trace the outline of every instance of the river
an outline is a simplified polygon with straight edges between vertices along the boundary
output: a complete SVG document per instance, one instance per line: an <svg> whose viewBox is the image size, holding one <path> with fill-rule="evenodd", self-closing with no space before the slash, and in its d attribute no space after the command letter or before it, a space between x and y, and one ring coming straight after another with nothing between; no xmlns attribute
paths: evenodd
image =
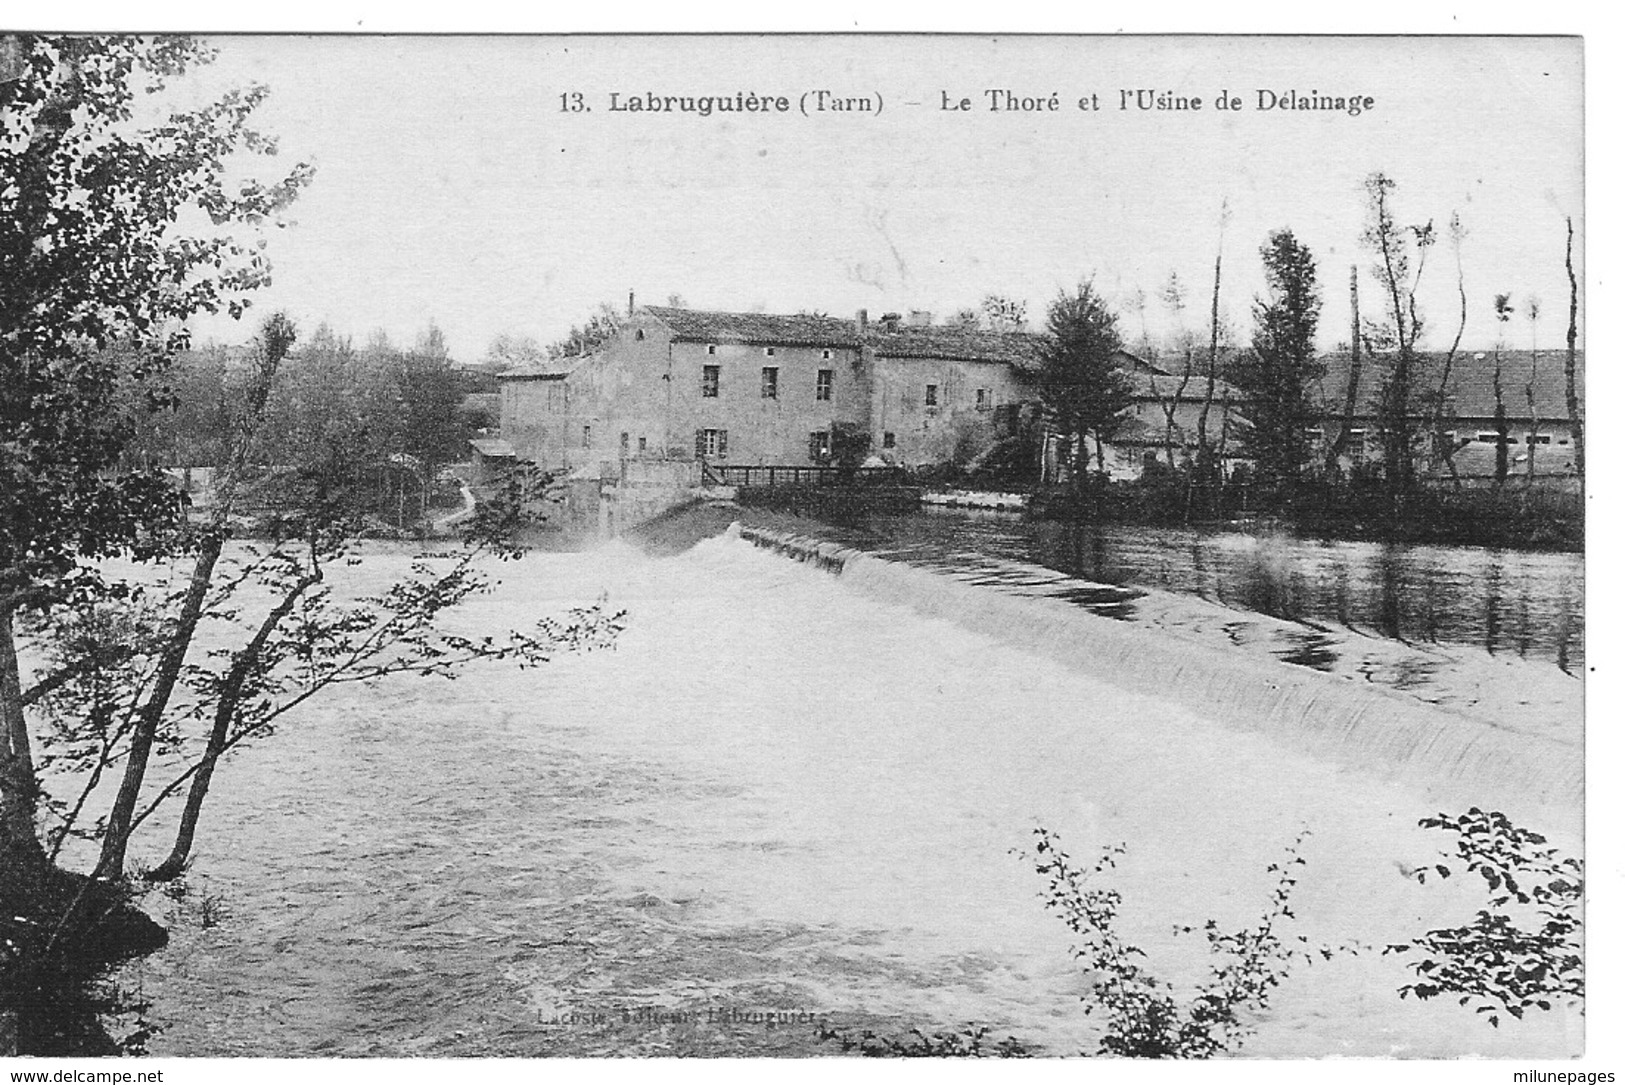
<svg viewBox="0 0 1625 1085"><path fill-rule="evenodd" d="M121 979L151 999L155 1055L801 1055L834 1053L808 1022L896 1033L983 1023L1057 1055L1090 1050L1101 1026L1079 1003L1089 983L1068 952L1069 932L1043 908L1032 861L1019 855L1039 823L1059 832L1081 860L1121 842L1122 933L1148 951L1147 966L1187 990L1203 974L1202 938L1171 933L1212 917L1231 930L1258 919L1287 845L1308 827L1293 931L1315 944L1378 946L1471 914L1480 891L1462 878L1420 885L1402 873L1445 843L1416 825L1435 809L1419 790L1340 769L1260 734L1228 730L1186 707L1120 689L944 620L862 594L839 578L729 538L711 538L677 556L652 558L618 542L585 554L536 554L498 571L505 582L464 614L469 630L515 627L600 596L629 613L619 646L525 671L490 665L452 682L395 678L368 689L334 689L222 768L205 814L186 901L147 900L175 924L171 947L128 968ZM1407 975L1399 959L1365 952L1293 969L1242 1054L1555 1057L1578 1049L1582 1019L1560 1009L1492 1029L1461 1007L1397 998ZM343 575L343 591L370 594L407 567L406 553L377 545ZM133 857L151 861L168 843L160 829L135 840ZM1579 847L1574 831L1540 825L1565 849Z"/></svg>
<svg viewBox="0 0 1625 1085"><path fill-rule="evenodd" d="M837 522L830 537L881 556L1012 589L1042 586L1047 594L1062 594L1097 613L1132 621L1147 589L1184 595L1297 623L1305 634L1278 654L1289 661L1325 667L1324 642L1313 634L1336 628L1402 642L1479 648L1489 654L1549 663L1572 675L1584 669L1584 559L1582 554L1314 539L1287 534L1035 520L1014 513L926 507L914 514L861 514ZM1073 579L1064 584L1033 572L1035 566Z"/></svg>

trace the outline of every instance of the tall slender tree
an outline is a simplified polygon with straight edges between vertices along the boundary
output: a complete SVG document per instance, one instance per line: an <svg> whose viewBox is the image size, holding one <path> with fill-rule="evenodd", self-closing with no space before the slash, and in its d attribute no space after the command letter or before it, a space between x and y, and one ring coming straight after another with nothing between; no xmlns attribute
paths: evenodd
<svg viewBox="0 0 1625 1085"><path fill-rule="evenodd" d="M1447 232L1456 267L1458 302L1458 325L1453 339L1440 367L1438 383L1430 392L1428 409L1431 434L1435 457L1446 466L1455 487L1460 488L1460 478L1455 462L1455 455L1459 447L1455 438L1445 427L1453 412L1451 394L1451 382L1454 364L1465 330L1468 313L1468 301L1462 257L1462 246L1468 232L1458 213L1452 212Z"/></svg>
<svg viewBox="0 0 1625 1085"><path fill-rule="evenodd" d="M1526 403L1529 413L1529 431L1526 439L1527 479L1532 485L1536 476L1537 440L1540 421L1536 389L1538 377L1538 327L1542 309L1540 299L1532 295L1526 300L1524 314L1530 326L1530 365L1529 376L1525 386Z"/></svg>
<svg viewBox="0 0 1625 1085"><path fill-rule="evenodd" d="M1496 437L1494 480L1497 487L1503 485L1508 477L1510 466L1510 433L1504 393L1502 356L1505 345L1506 328L1514 312L1510 293L1498 293L1493 298L1493 310L1498 326L1497 337L1494 349L1494 366L1492 374L1492 387L1494 399L1493 427Z"/></svg>
<svg viewBox="0 0 1625 1085"><path fill-rule="evenodd" d="M1104 443L1113 437L1131 400L1131 382L1120 363L1122 343L1115 314L1091 283L1085 282L1072 293L1062 293L1049 307L1046 334L1040 350L1039 392L1048 415L1059 432L1072 444L1074 481L1081 484L1088 474L1088 440L1093 437L1099 474L1105 475Z"/></svg>
<svg viewBox="0 0 1625 1085"><path fill-rule="evenodd" d="M1582 410L1577 388L1577 323L1579 300L1579 292L1573 259L1574 228L1571 217L1566 219L1567 237L1565 256L1565 266L1569 283L1569 315L1566 340L1565 373L1565 395L1573 442L1576 472L1583 485L1585 474L1585 448Z"/></svg>
<svg viewBox="0 0 1625 1085"><path fill-rule="evenodd" d="M1179 432L1178 414L1186 392L1195 374L1195 335L1185 326L1183 314L1186 304L1187 291L1176 270L1172 270L1159 295L1169 314L1173 327L1172 349L1180 360L1179 376L1170 389L1165 387L1166 382L1153 378L1152 385L1164 417L1164 445L1167 464L1171 472L1178 469L1175 452L1176 442L1183 446L1185 435Z"/></svg>
<svg viewBox="0 0 1625 1085"><path fill-rule="evenodd" d="M1354 417L1358 407L1363 364L1363 328L1360 317L1359 270L1357 265L1350 265L1349 286L1351 314L1350 363L1348 377L1343 393L1338 429L1333 439L1327 446L1324 470L1328 477L1336 476L1340 459L1347 449L1351 440Z"/></svg>
<svg viewBox="0 0 1625 1085"><path fill-rule="evenodd" d="M1395 217L1391 199L1397 183L1380 171L1366 178L1367 224L1361 239L1374 257L1373 269L1386 303L1385 319L1376 332L1393 345L1392 357L1381 387L1378 411L1382 434L1385 479L1393 495L1407 494L1414 485L1419 413L1415 388L1418 344L1424 324L1417 302L1417 291L1425 268L1426 256L1436 239L1433 223L1401 227Z"/></svg>
<svg viewBox="0 0 1625 1085"><path fill-rule="evenodd" d="M1261 487L1273 491L1289 489L1299 482L1310 461L1313 449L1307 431L1313 415L1309 398L1311 382L1323 371L1317 360L1315 341L1322 302L1313 255L1287 228L1273 232L1260 250L1265 272L1266 294L1254 300L1252 349L1235 368L1234 380L1242 394L1248 425L1240 444L1254 460Z"/></svg>

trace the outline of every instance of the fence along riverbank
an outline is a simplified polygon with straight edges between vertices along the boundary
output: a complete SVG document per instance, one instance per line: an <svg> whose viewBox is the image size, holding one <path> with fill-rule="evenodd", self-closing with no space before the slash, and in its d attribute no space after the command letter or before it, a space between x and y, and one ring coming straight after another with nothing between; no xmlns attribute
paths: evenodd
<svg viewBox="0 0 1625 1085"><path fill-rule="evenodd" d="M958 625L1063 664L1114 686L1172 702L1234 729L1262 732L1349 769L1410 782L1439 804L1497 809L1528 824L1577 829L1583 808L1584 744L1541 735L1509 732L1477 719L1344 678L1244 656L1237 652L1107 619L1055 600L1013 596L872 556L819 539L775 530L737 525L729 530L752 544L829 571L855 590Z"/></svg>

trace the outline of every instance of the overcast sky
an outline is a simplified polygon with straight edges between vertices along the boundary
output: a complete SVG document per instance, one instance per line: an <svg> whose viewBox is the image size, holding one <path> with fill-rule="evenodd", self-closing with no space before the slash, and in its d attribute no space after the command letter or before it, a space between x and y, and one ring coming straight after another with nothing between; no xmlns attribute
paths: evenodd
<svg viewBox="0 0 1625 1085"><path fill-rule="evenodd" d="M1088 276L1119 303L1129 339L1142 329L1130 299L1144 289L1148 330L1166 333L1175 322L1156 296L1174 270L1191 290L1184 323L1205 329L1223 205L1224 313L1244 334L1262 278L1257 250L1270 230L1289 225L1318 258L1326 295L1321 345L1347 339L1349 265L1372 262L1358 243L1365 212L1362 179L1380 169L1398 182L1394 205L1401 222L1445 224L1456 211L1469 231L1461 253L1469 302L1468 347L1493 344L1492 294L1541 299L1540 345L1561 346L1569 296L1563 262L1565 215L1582 231L1581 48L1578 39L879 37L318 38L223 37L211 81L270 85L260 127L281 137L284 154L314 161L317 178L292 211L296 224L270 241L276 279L255 308L285 307L306 326L325 321L360 340L378 328L407 343L433 319L459 359L476 360L498 332L555 339L602 301L660 302L677 293L694 307L782 312L928 309L942 317L994 291L1026 300L1034 316L1061 290ZM792 112L708 116L611 112L609 96L784 94ZM1454 256L1444 242L1431 252L1421 294L1432 346L1448 346L1456 315ZM1368 112L1258 110L1260 89L1376 99ZM821 89L871 100L881 112L801 115L801 95ZM1201 111L1120 110L1121 92L1140 88L1202 99ZM1055 113L989 112L987 89L1060 100ZM222 319L198 324L201 335L239 341L252 330ZM1521 316L1508 330L1513 344L1527 348L1531 329ZM560 95L578 91L591 112L564 112ZM1362 307L1378 307L1377 281L1362 277ZM1242 111L1214 110L1221 89L1242 100ZM943 93L972 110L942 111ZM1094 94L1099 113L1076 108Z"/></svg>

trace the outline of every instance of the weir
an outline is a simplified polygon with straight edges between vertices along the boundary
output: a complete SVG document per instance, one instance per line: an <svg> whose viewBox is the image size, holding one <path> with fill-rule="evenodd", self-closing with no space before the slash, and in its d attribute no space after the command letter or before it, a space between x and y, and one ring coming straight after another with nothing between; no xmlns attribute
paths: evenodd
<svg viewBox="0 0 1625 1085"><path fill-rule="evenodd" d="M1536 734L1514 732L1380 688L1108 619L1052 599L1015 596L876 557L817 538L737 524L729 531L759 547L829 571L862 593L971 630L1060 663L1116 687L1165 700L1233 729L1260 732L1349 769L1418 786L1439 804L1499 810L1524 823L1576 828L1584 805L1584 744Z"/></svg>

